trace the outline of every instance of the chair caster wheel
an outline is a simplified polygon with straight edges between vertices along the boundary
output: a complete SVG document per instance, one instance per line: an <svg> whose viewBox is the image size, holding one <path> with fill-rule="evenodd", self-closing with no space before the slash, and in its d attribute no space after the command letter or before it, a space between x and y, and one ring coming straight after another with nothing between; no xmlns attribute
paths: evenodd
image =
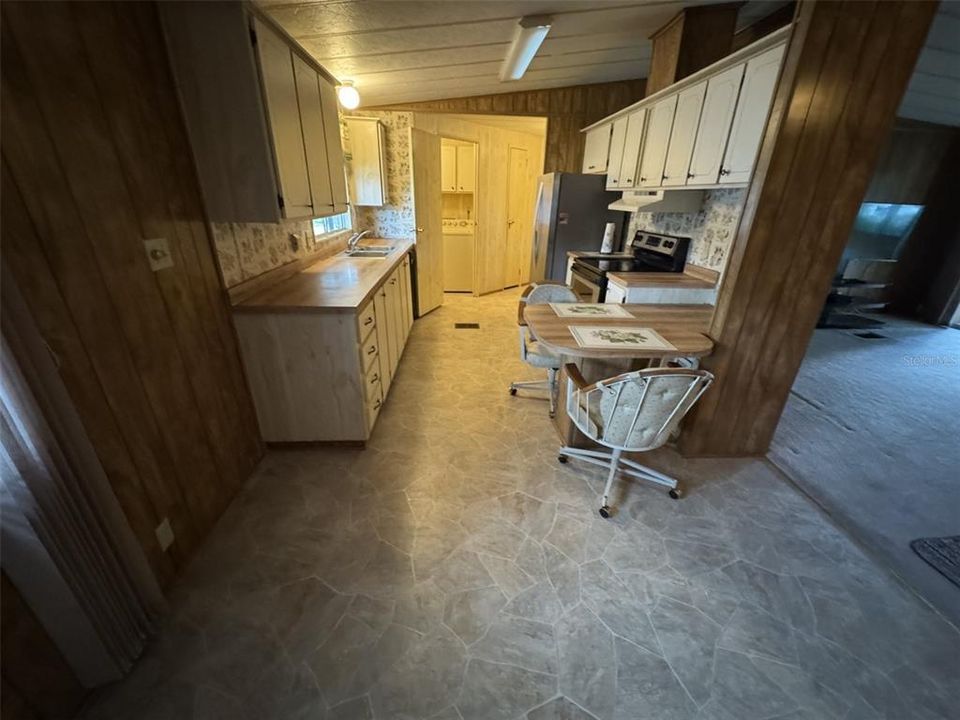
<svg viewBox="0 0 960 720"><path fill-rule="evenodd" d="M600 507L599 512L600 516L606 519L611 518L611 512L609 506L605 506Z"/></svg>
<svg viewBox="0 0 960 720"><path fill-rule="evenodd" d="M568 461L568 457L564 455L560 454L562 455L558 455L557 460L562 464L566 464Z"/></svg>
<svg viewBox="0 0 960 720"><path fill-rule="evenodd" d="M517 388L512 387L510 388L509 389L509 393L511 396L515 396L517 392Z"/></svg>
<svg viewBox="0 0 960 720"><path fill-rule="evenodd" d="M675 488L669 490L668 494L672 499L676 500L681 498L683 494L681 490Z"/></svg>

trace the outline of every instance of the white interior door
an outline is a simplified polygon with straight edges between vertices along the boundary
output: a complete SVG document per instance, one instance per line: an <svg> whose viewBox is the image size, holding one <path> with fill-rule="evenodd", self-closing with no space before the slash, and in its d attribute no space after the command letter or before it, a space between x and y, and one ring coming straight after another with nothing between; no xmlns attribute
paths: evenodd
<svg viewBox="0 0 960 720"><path fill-rule="evenodd" d="M673 95L656 104L649 112L648 126L642 150L638 184L642 187L661 187L664 165L678 96Z"/></svg>
<svg viewBox="0 0 960 720"><path fill-rule="evenodd" d="M504 276L504 287L513 287L521 284L524 271L524 264L529 265L531 248L530 243L531 237L527 230L527 218L529 214L528 169L528 152L523 148L510 147L508 153L506 253Z"/></svg>
<svg viewBox="0 0 960 720"><path fill-rule="evenodd" d="M702 117L699 127L691 161L687 185L717 184L722 160L736 105L745 66L741 64L729 69L709 80L703 106Z"/></svg>
<svg viewBox="0 0 960 720"><path fill-rule="evenodd" d="M414 218L416 233L418 309L421 316L440 306L443 301L443 253L442 234L440 137L411 127L411 158L414 194Z"/></svg>
<svg viewBox="0 0 960 720"><path fill-rule="evenodd" d="M663 186L680 186L686 184L692 152L697 132L707 84L703 82L679 93L663 175Z"/></svg>

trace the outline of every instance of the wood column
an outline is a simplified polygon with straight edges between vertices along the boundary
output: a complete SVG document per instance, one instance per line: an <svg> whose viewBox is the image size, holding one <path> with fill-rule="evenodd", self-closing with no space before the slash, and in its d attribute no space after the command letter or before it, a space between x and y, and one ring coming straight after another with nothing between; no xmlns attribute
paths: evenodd
<svg viewBox="0 0 960 720"><path fill-rule="evenodd" d="M688 419L680 445L685 455L745 456L765 453L769 446L855 218L936 9L937 2L883 1L879 2L800 2L782 76L711 329L717 348L701 365L716 374L717 380Z"/></svg>

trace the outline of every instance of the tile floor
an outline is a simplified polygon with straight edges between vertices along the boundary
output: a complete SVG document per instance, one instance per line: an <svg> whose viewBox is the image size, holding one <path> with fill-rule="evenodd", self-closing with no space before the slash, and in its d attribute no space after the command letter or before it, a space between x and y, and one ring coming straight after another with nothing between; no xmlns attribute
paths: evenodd
<svg viewBox="0 0 960 720"><path fill-rule="evenodd" d="M515 291L479 299L459 296L415 325L401 367L368 450L273 451L222 520L171 595L172 616L128 680L106 692L85 716L93 719L272 720L314 719L571 720L930 719L955 717L960 703L960 635L891 578L763 460L688 461L662 450L648 462L685 480L689 496L674 502L659 487L621 486L618 515L605 522L596 513L600 473L556 462L557 439L542 401L508 396L508 380L536 376L516 359ZM453 322L481 322L480 330L454 330Z"/></svg>

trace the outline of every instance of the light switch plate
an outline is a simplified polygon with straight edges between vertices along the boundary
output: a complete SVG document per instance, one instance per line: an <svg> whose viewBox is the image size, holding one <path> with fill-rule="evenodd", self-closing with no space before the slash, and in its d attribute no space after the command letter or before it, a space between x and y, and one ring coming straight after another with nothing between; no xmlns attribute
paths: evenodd
<svg viewBox="0 0 960 720"><path fill-rule="evenodd" d="M157 527L155 531L156 536L161 547L162 551L166 551L173 543L175 538L169 518L165 518Z"/></svg>
<svg viewBox="0 0 960 720"><path fill-rule="evenodd" d="M169 249L167 238L144 239L144 245L148 260L152 271L157 271L171 267L174 265L173 259Z"/></svg>

